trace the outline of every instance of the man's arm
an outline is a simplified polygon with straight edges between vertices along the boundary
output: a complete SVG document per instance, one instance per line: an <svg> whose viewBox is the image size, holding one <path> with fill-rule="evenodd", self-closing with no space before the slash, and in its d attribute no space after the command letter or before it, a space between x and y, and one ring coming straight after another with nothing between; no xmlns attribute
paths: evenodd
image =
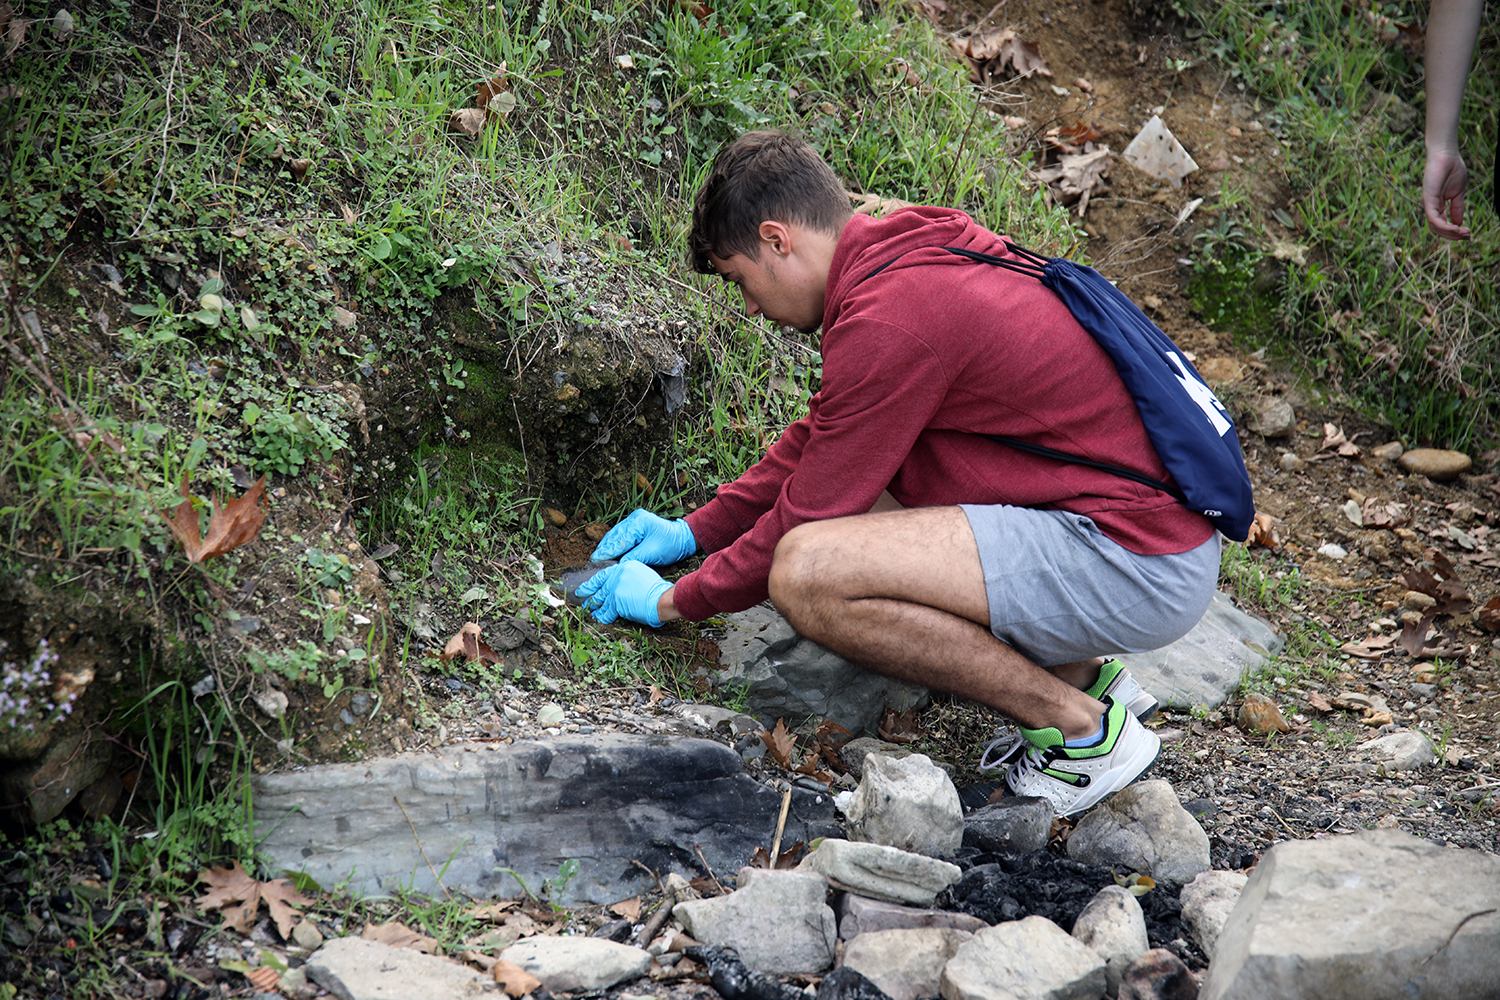
<svg viewBox="0 0 1500 1000"><path fill-rule="evenodd" d="M1447 239L1467 239L1471 232L1462 224L1467 171L1458 143L1458 124L1465 85L1482 12L1483 0L1433 0L1425 40L1426 92L1425 163L1422 193L1423 208L1431 231Z"/></svg>

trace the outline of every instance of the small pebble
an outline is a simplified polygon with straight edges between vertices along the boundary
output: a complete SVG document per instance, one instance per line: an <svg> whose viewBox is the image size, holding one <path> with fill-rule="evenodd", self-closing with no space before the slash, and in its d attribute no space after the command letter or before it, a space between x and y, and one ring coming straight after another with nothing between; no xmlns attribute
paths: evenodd
<svg viewBox="0 0 1500 1000"><path fill-rule="evenodd" d="M1341 546L1335 543L1326 543L1317 549L1318 554L1334 560L1342 560L1346 558L1348 554L1347 550Z"/></svg>
<svg viewBox="0 0 1500 1000"><path fill-rule="evenodd" d="M1307 466L1307 462L1302 459L1293 453L1287 452L1282 455L1280 459L1280 465L1283 471L1291 473L1303 471Z"/></svg>

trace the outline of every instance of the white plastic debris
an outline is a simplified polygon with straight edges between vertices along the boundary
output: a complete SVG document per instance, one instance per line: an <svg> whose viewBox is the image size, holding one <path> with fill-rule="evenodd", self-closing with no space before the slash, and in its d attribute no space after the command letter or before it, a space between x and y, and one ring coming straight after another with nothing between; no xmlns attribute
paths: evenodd
<svg viewBox="0 0 1500 1000"><path fill-rule="evenodd" d="M1158 116L1154 115L1124 149L1123 155L1127 161L1151 177L1167 180L1173 188L1180 188L1184 177L1200 168Z"/></svg>

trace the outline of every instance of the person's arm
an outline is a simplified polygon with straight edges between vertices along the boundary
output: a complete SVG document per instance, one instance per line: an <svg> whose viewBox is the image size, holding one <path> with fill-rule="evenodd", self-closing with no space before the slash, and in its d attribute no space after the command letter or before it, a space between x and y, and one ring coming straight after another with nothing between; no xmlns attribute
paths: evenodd
<svg viewBox="0 0 1500 1000"><path fill-rule="evenodd" d="M1458 143L1458 127L1463 94L1481 17L1483 0L1432 0L1425 42L1426 91L1425 164L1421 199L1430 230L1446 239L1467 239L1471 232L1462 224L1467 171Z"/></svg>

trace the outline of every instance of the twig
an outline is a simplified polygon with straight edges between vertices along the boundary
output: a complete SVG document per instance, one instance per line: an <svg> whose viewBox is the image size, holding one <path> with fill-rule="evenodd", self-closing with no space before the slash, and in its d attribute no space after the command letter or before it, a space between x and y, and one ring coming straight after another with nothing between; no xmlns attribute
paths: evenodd
<svg viewBox="0 0 1500 1000"><path fill-rule="evenodd" d="M975 23L975 31L991 18L1003 7L1008 3L1008 0L999 0L986 14Z"/></svg>
<svg viewBox="0 0 1500 1000"><path fill-rule="evenodd" d="M709 877L720 894L726 894L727 891L714 874L702 851L701 845L695 844L695 850Z"/></svg>
<svg viewBox="0 0 1500 1000"><path fill-rule="evenodd" d="M159 192L162 179L166 171L169 134L172 118L171 103L176 72L180 61L182 30L182 23L180 22L174 51L174 58L165 90L165 117L162 133L161 162L153 183L153 189L137 225L130 235L132 239L138 235L145 224Z"/></svg>
<svg viewBox="0 0 1500 1000"><path fill-rule="evenodd" d="M792 788L789 783L784 790L770 860L769 868L774 871L780 853L784 829L792 794Z"/></svg>
<svg viewBox="0 0 1500 1000"><path fill-rule="evenodd" d="M658 891L665 896L667 893L660 877L655 871L637 859L631 859L631 863L645 871L652 876L656 883Z"/></svg>
<svg viewBox="0 0 1500 1000"><path fill-rule="evenodd" d="M643 925L641 932L637 939L638 946L643 948L647 947L660 931L670 916L675 906L675 900L668 895Z"/></svg>
<svg viewBox="0 0 1500 1000"><path fill-rule="evenodd" d="M418 847L434 876L437 885L443 890L449 901L453 901L452 894L441 881L441 877L427 855L415 828L398 796L392 797L402 812L408 823Z"/></svg>

